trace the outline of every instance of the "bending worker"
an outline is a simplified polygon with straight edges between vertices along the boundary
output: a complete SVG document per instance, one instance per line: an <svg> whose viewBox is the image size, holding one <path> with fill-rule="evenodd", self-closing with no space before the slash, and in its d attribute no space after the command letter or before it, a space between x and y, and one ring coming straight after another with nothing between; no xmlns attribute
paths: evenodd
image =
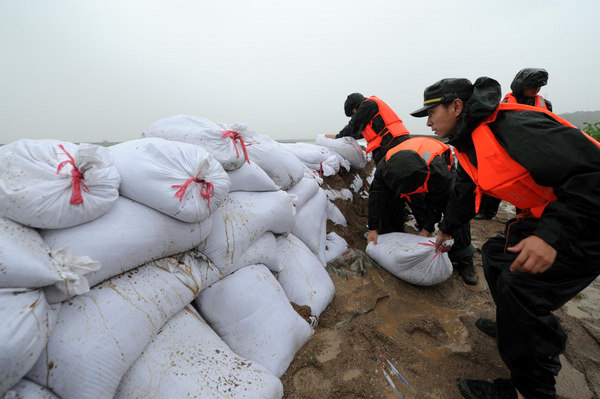
<svg viewBox="0 0 600 399"><path fill-rule="evenodd" d="M380 99L374 96L366 98L360 93L352 93L345 99L344 108L345 115L351 118L348 124L336 135L325 135L329 138L338 138L350 136L356 139L360 139L364 137L367 142L366 153L373 152L373 159L376 165L385 154L387 150L395 146L398 142L398 137L404 136L409 134L401 119L396 114L387 104Z"/></svg>
<svg viewBox="0 0 600 399"><path fill-rule="evenodd" d="M600 273L600 235L596 232L600 221L600 144L565 120L547 110L517 103L500 103L501 91L499 83L491 78L481 77L472 85L468 79L442 79L424 90L424 107L411 114L418 117L427 116L427 124L439 137L450 137L460 163L457 183L439 228L436 244L438 249L458 226L469 221L476 214L482 192L507 201L524 211L519 217L508 222L504 234L489 239L482 247L482 260L485 277L496 306L497 334L497 348L511 375L509 380L498 379L493 382L465 379L459 380L459 389L465 398L495 397L510 398L555 398L555 378L561 367L558 355L564 352L567 335L553 313L591 283Z"/></svg>
<svg viewBox="0 0 600 399"><path fill-rule="evenodd" d="M404 202L399 199L406 199L415 217L420 235L427 237L432 235L436 224L441 220L451 192L456 170L453 166L452 152L449 146L436 139L428 137L404 136L400 144L387 151L385 158L379 162L369 191L368 208L369 232L367 238L367 244L372 241L377 244L378 233L403 232L404 222L397 214L397 207L404 207ZM454 267L459 273L466 284L475 285L478 281L473 262L474 248L471 243L470 225L467 221L453 230L454 245L448 254Z"/></svg>

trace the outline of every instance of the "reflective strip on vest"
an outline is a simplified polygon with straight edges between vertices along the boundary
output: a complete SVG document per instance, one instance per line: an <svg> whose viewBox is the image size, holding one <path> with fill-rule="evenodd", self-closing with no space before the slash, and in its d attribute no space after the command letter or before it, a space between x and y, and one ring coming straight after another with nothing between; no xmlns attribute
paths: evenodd
<svg viewBox="0 0 600 399"><path fill-rule="evenodd" d="M375 96L372 96L367 99L375 102L378 107L378 112L369 122L362 132L363 136L367 142L366 152L368 153L379 147L383 137L387 134L391 134L394 138L404 135L408 135L409 131L404 125L402 121L392 109L384 102ZM372 125L373 121L377 116L381 116L386 127L380 132L375 132Z"/></svg>

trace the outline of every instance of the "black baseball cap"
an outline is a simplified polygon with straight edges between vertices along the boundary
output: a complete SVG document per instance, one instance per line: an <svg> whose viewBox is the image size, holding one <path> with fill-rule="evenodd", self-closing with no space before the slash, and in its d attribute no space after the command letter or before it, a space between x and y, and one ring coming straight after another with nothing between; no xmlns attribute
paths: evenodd
<svg viewBox="0 0 600 399"><path fill-rule="evenodd" d="M440 104L448 103L458 98L464 101L468 100L471 96L473 91L473 85L468 79L462 78L445 78L431 85L424 90L424 98L423 107L411 113L412 116L417 117L423 117L427 116L427 110Z"/></svg>

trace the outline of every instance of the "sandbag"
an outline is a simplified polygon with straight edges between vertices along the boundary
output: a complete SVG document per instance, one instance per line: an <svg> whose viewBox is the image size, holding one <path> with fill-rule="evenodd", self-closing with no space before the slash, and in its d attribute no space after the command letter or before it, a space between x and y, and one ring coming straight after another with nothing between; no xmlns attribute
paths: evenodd
<svg viewBox="0 0 600 399"><path fill-rule="evenodd" d="M366 253L382 267L397 277L412 284L423 286L430 286L443 282L452 275L452 265L446 253L435 253L434 241L429 238L407 233L388 233L379 235L377 246L371 241L366 248Z"/></svg>
<svg viewBox="0 0 600 399"><path fill-rule="evenodd" d="M153 209L123 197L119 197L112 209L104 215L91 222L66 229L54 230L41 230L41 235L50 248L55 249L70 247L75 256L87 256L101 263L102 267L86 276L91 287L112 277L156 259L168 256L194 248L208 236L211 224L211 217L199 223L186 223L175 219ZM66 300L66 296L50 287L46 290L50 303Z"/></svg>
<svg viewBox="0 0 600 399"><path fill-rule="evenodd" d="M299 348L311 338L313 331L310 325L293 309L282 288L273 275L264 265L250 265L239 270L203 290L195 300L202 316L212 328L236 354L262 365L277 377L281 377L289 366Z"/></svg>
<svg viewBox="0 0 600 399"><path fill-rule="evenodd" d="M331 261L341 255L348 250L348 245L345 239L334 232L331 232L326 235L325 260L325 265Z"/></svg>
<svg viewBox="0 0 600 399"><path fill-rule="evenodd" d="M59 307L52 308L47 302L42 290L12 289L1 288L0 293L0 397L23 378L35 363L45 346L54 327Z"/></svg>
<svg viewBox="0 0 600 399"><path fill-rule="evenodd" d="M352 168L357 169L361 169L365 167L368 161L366 152L358 143L354 138L348 136L335 139L328 138L321 134L315 138L315 144L327 147L335 151L345 159L349 161Z"/></svg>
<svg viewBox="0 0 600 399"><path fill-rule="evenodd" d="M23 378L5 394L4 399L61 399L52 392L52 391L45 387L37 384L25 378Z"/></svg>
<svg viewBox="0 0 600 399"><path fill-rule="evenodd" d="M91 289L89 293L75 297L63 303L54 329L42 354L26 376L34 382L45 385L63 399L90 399L113 398L122 377L167 320L188 305L199 292L199 270L183 265L175 265L177 273L150 265L145 265L113 278Z"/></svg>
<svg viewBox="0 0 600 399"><path fill-rule="evenodd" d="M109 147L116 166L121 176L120 195L143 204L177 219L189 223L200 222L209 217L212 211L218 208L229 192L231 182L228 175L218 161L205 149L196 145L157 138L146 138L124 142Z"/></svg>
<svg viewBox="0 0 600 399"><path fill-rule="evenodd" d="M24 225L36 228L64 228L88 222L106 213L117 199L120 180L119 174L112 162L109 151L101 146L89 144L76 144L54 140L38 140L22 139L0 147L0 214Z"/></svg>
<svg viewBox="0 0 600 399"><path fill-rule="evenodd" d="M291 229L295 222L295 212L290 196L285 192L280 190L269 192L231 192L222 205L211 217L212 224L211 232L206 239L197 246L198 250L209 258L219 269L226 276L238 269L248 265L242 258L250 246L262 235L268 231L278 234L288 233Z"/></svg>
<svg viewBox="0 0 600 399"><path fill-rule="evenodd" d="M153 123L145 129L139 138L156 137L176 141L198 145L206 149L222 165L225 170L234 170L240 167L248 160L243 139L238 133L232 130L227 130L213 122L205 118L196 116L184 115L176 115L160 119Z"/></svg>
<svg viewBox="0 0 600 399"><path fill-rule="evenodd" d="M169 320L123 377L116 392L115 399L190 398L197 397L208 398L255 399L253 398L276 399L283 397L283 387L281 381L259 364L243 358L234 353L206 323L192 306L188 306Z"/></svg>
<svg viewBox="0 0 600 399"><path fill-rule="evenodd" d="M289 300L298 305L311 307L311 315L318 317L322 313L332 300L335 292L335 288L332 280L320 259L298 238L291 234L277 237L277 251L281 269L277 275L277 279Z"/></svg>
<svg viewBox="0 0 600 399"><path fill-rule="evenodd" d="M231 182L231 186L230 191L251 191L255 192L268 191L276 191L280 189L280 187L276 185L266 172L255 163L245 163L239 168L228 172Z"/></svg>
<svg viewBox="0 0 600 399"><path fill-rule="evenodd" d="M296 222L291 231L294 235L301 239L315 254L319 254L325 239L324 226L327 220L326 216L327 204L328 200L324 190L319 188L314 196L307 201L297 212Z"/></svg>
<svg viewBox="0 0 600 399"><path fill-rule="evenodd" d="M264 142L254 142L247 146L248 155L251 162L257 163L271 178L282 190L287 190L303 178L305 165L294 155L281 147L280 143Z"/></svg>
<svg viewBox="0 0 600 399"><path fill-rule="evenodd" d="M309 199L313 198L319 189L319 183L314 179L305 177L300 180L297 184L287 190L288 194L292 195L292 200L297 212L300 210Z"/></svg>
<svg viewBox="0 0 600 399"><path fill-rule="evenodd" d="M333 150L327 147L310 143L298 142L293 143L281 143L282 148L293 154L310 169L318 172L323 176L331 176L338 173L342 164L346 164L348 171L350 168L350 164L343 157Z"/></svg>
<svg viewBox="0 0 600 399"><path fill-rule="evenodd" d="M60 291L67 295L78 295L89 291L89 284L85 275L100 268L100 263L86 256L78 257L71 256L69 248L63 249L51 250L41 237L37 230L22 225L4 217L0 217L0 273L2 277L0 281L0 288L36 288L53 285Z"/></svg>

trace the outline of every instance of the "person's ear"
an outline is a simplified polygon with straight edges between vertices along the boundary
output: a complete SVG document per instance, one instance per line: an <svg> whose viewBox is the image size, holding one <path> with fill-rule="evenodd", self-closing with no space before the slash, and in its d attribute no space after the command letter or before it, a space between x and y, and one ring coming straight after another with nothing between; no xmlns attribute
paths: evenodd
<svg viewBox="0 0 600 399"><path fill-rule="evenodd" d="M462 100L458 98L457 98L455 99L454 99L451 106L452 108L453 113L458 117L461 114L464 107L464 104Z"/></svg>

